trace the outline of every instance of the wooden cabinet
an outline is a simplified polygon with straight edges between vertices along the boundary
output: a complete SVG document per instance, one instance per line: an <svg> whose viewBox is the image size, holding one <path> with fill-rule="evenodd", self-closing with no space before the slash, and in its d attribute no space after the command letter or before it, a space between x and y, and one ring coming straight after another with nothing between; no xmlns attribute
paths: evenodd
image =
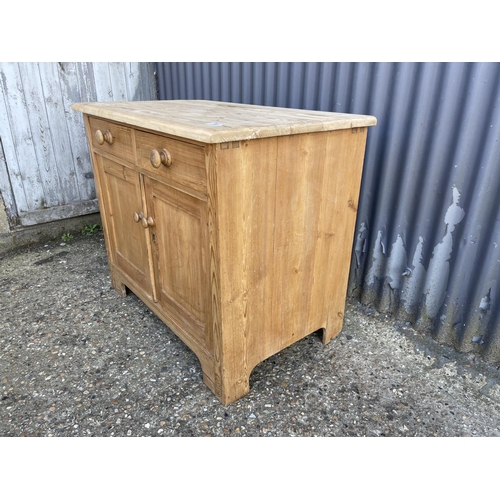
<svg viewBox="0 0 500 500"><path fill-rule="evenodd" d="M329 342L341 329L367 130L377 122L374 117L202 101L153 101L124 103L79 103L72 107L84 113L97 186L113 285L123 295L129 288L169 326L199 357L205 382L225 405L248 393L250 372L258 363L314 331L323 329L323 342Z"/></svg>

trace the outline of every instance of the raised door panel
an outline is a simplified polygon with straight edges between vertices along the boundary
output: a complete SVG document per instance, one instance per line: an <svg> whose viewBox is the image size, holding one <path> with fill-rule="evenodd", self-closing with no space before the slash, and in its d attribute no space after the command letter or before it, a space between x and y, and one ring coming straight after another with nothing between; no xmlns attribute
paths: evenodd
<svg viewBox="0 0 500 500"><path fill-rule="evenodd" d="M154 252L155 274L157 281L157 297L168 316L181 328L182 332L206 348L210 349L210 343L205 334L205 326L207 311L207 279L205 250L207 238L206 203L150 178L145 178L146 197L148 205L148 216L152 216L154 223L152 236Z"/></svg>
<svg viewBox="0 0 500 500"><path fill-rule="evenodd" d="M150 262L148 250L146 229L142 226L141 221L136 222L133 215L142 213L141 179L139 173L127 167L97 155L98 162L101 171L100 175L105 193L104 200L104 209L109 235L110 250L112 263L129 278L133 285L141 289L148 297L152 299L152 286Z"/></svg>

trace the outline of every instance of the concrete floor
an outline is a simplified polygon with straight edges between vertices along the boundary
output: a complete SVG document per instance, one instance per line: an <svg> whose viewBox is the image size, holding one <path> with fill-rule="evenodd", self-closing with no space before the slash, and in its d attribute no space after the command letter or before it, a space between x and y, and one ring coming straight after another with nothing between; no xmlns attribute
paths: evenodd
<svg viewBox="0 0 500 500"><path fill-rule="evenodd" d="M1 255L0 260L0 436L374 436L500 436L500 378L498 372L473 356L459 355L408 328L353 303L347 303L343 332L325 347L317 334L313 334L258 365L252 373L250 393L228 407L223 407L204 384L198 360L184 344L132 294L121 298L111 286L102 232L86 236L78 235L64 245L60 239Z"/></svg>

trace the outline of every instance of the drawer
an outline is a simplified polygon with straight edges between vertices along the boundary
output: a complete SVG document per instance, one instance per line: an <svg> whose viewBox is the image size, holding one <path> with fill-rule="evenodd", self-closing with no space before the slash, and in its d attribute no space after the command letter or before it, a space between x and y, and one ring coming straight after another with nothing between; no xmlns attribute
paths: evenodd
<svg viewBox="0 0 500 500"><path fill-rule="evenodd" d="M133 130L125 126L97 118L89 117L90 124L92 145L95 149L112 155L116 157L127 161L131 163L135 163L135 158L133 142Z"/></svg>
<svg viewBox="0 0 500 500"><path fill-rule="evenodd" d="M136 131L136 140L137 162L139 166L147 170L161 175L170 180L199 191L206 192L206 185L205 152L203 147L168 138L151 133Z"/></svg>

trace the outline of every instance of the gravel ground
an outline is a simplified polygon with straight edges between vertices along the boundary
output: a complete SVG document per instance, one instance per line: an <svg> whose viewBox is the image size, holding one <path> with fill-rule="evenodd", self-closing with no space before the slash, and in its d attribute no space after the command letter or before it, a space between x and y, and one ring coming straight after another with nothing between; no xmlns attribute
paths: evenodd
<svg viewBox="0 0 500 500"><path fill-rule="evenodd" d="M111 286L103 237L101 232L89 236L78 235L65 244L58 240L2 255L0 261L0 436L385 436L500 436L500 379L498 371L472 356L460 355L405 326L353 303L347 303L343 332L327 346L322 345L319 334L313 334L258 365L251 374L251 393L225 408L203 383L200 366L196 357L173 333L132 294L121 298Z"/></svg>

